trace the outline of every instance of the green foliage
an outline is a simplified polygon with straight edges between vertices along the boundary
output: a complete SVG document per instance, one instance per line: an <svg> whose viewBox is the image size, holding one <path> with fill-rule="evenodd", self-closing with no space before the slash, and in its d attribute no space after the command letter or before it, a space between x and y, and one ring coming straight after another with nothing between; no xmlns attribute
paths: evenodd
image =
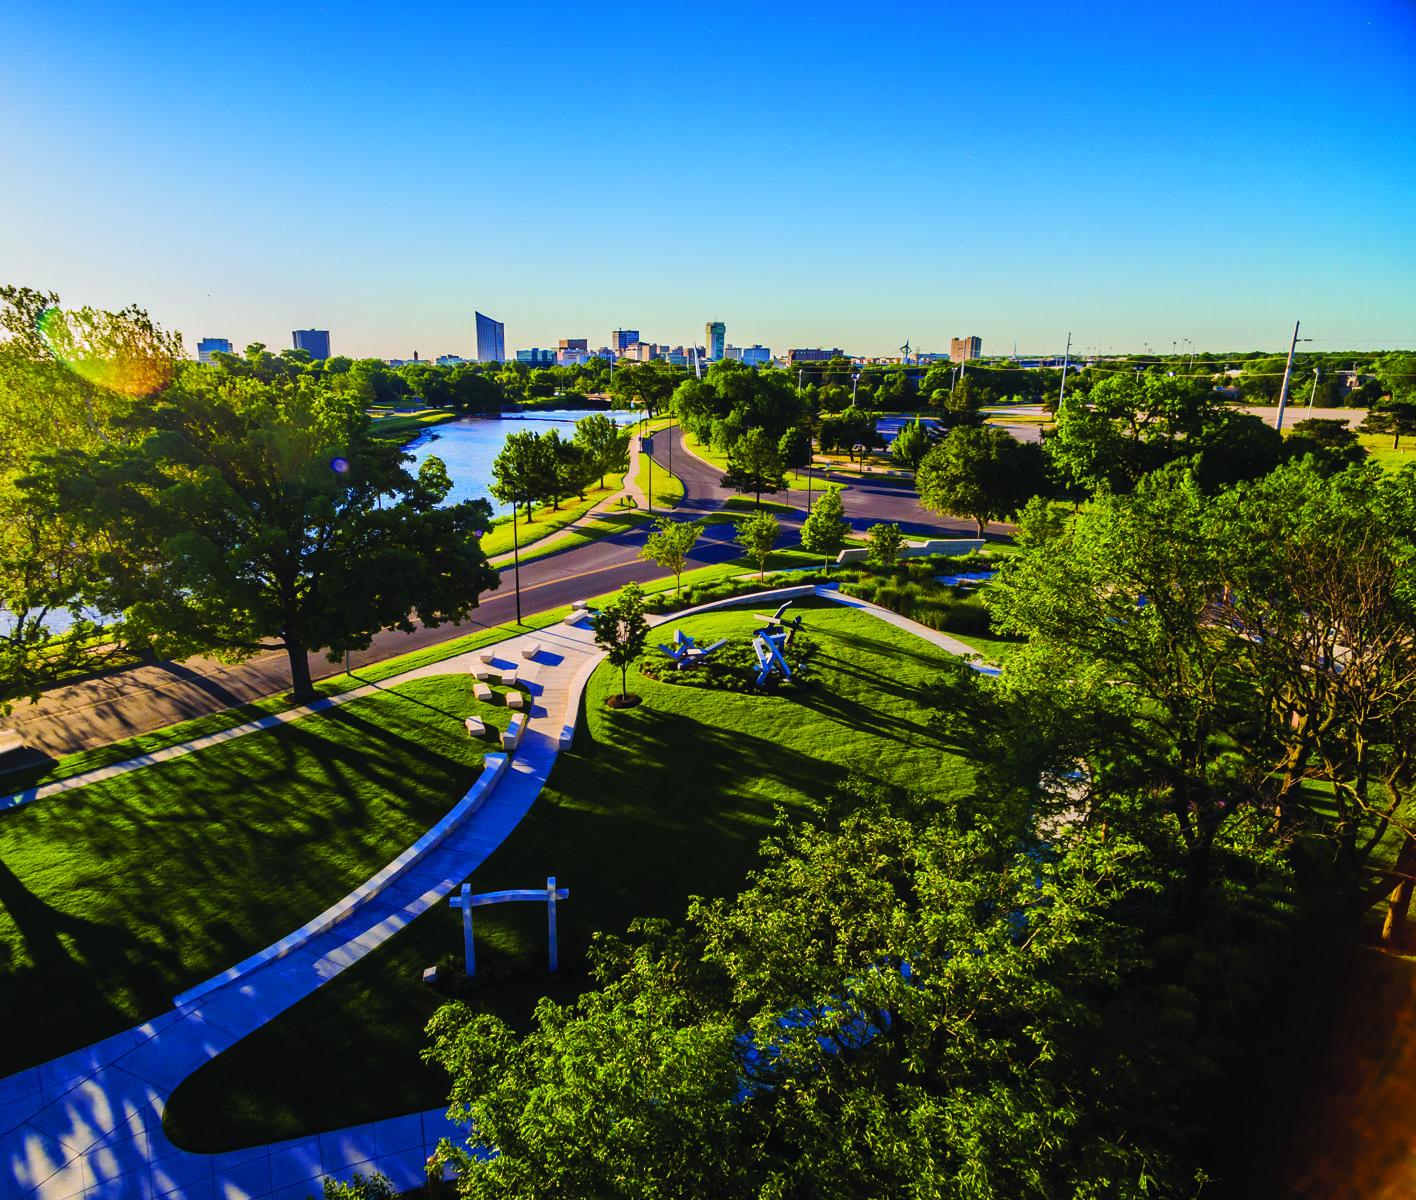
<svg viewBox="0 0 1416 1200"><path fill-rule="evenodd" d="M748 557L757 562L760 577L764 574L766 560L781 537L781 526L773 515L764 512L750 516L736 523L737 532L735 538L736 543L743 547Z"/></svg>
<svg viewBox="0 0 1416 1200"><path fill-rule="evenodd" d="M1378 408L1371 409L1360 428L1361 432L1377 434L1389 434L1393 436L1393 449L1397 449L1401 437L1416 435L1416 401L1391 401Z"/></svg>
<svg viewBox="0 0 1416 1200"><path fill-rule="evenodd" d="M48 458L33 487L60 498L92 531L100 531L117 550L95 601L105 612L125 611L127 627L146 636L165 657L207 652L233 662L277 646L287 650L296 696L312 695L306 651L324 648L334 661L348 650L367 649L378 630L462 621L476 605L476 596L498 582L477 541L492 515L485 501L439 507L451 486L440 460L428 458L415 478L404 469L411 456L369 435L369 419L349 402L303 383L267 383L206 372L187 372L179 383L134 411L129 421L141 439L88 454L69 452Z"/></svg>
<svg viewBox="0 0 1416 1200"><path fill-rule="evenodd" d="M937 512L968 516L976 521L980 538L987 523L1011 515L1042 488L1042 462L1038 446L1018 442L1005 431L994 428L962 427L951 430L944 440L928 452L915 474L921 502Z"/></svg>
<svg viewBox="0 0 1416 1200"><path fill-rule="evenodd" d="M397 1194L391 1181L386 1176L376 1172L367 1178L361 1172L355 1172L350 1180L342 1183L332 1178L325 1178L323 1185L323 1200L395 1200Z"/></svg>
<svg viewBox="0 0 1416 1200"><path fill-rule="evenodd" d="M675 589L679 589L683 569L688 556L702 531L703 525L697 522L675 522L669 516L656 520L654 531L650 533L639 553L639 557L648 559L657 565L672 570L675 577Z"/></svg>
<svg viewBox="0 0 1416 1200"><path fill-rule="evenodd" d="M823 453L842 452L853 454L853 448L858 444L869 450L880 444L880 437L877 431L875 417L862 408L851 404L837 417L823 417L821 422L820 443Z"/></svg>
<svg viewBox="0 0 1416 1200"><path fill-rule="evenodd" d="M829 559L837 555L844 546L851 528L845 518L840 485L828 484L819 499L815 501L802 526L801 543L806 550Z"/></svg>
<svg viewBox="0 0 1416 1200"><path fill-rule="evenodd" d="M627 470L632 432L619 426L611 419L600 412L580 419L576 423L574 439L583 452L587 469L599 476L600 486L604 487L604 475L614 473L622 473Z"/></svg>
<svg viewBox="0 0 1416 1200"><path fill-rule="evenodd" d="M719 485L745 493L753 493L759 500L763 493L774 493L786 486L782 459L776 443L766 429L759 427L749 430L734 442L728 452L728 465Z"/></svg>
<svg viewBox="0 0 1416 1200"><path fill-rule="evenodd" d="M794 427L783 433L778 443L778 453L783 466L789 469L795 469L809 465L812 460L812 442L810 432L802 427Z"/></svg>
<svg viewBox="0 0 1416 1200"><path fill-rule="evenodd" d="M641 654L650 629L644 615L644 593L637 583L631 582L621 589L614 600L595 613L591 620L596 644L607 652L606 659L611 665L620 669L622 678L622 695L627 694L626 672L629 665Z"/></svg>
<svg viewBox="0 0 1416 1200"><path fill-rule="evenodd" d="M911 470L916 469L931 445L929 436L921 420L916 420L901 428L891 447L892 456L896 463Z"/></svg>
<svg viewBox="0 0 1416 1200"><path fill-rule="evenodd" d="M870 528L867 535L868 545L868 561L873 565L887 568L894 565L904 544L904 537L898 525L891 523L877 523Z"/></svg>

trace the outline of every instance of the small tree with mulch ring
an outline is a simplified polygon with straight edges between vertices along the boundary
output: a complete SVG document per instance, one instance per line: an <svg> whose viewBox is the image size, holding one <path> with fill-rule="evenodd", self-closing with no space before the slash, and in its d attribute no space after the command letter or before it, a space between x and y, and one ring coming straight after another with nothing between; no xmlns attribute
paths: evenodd
<svg viewBox="0 0 1416 1200"><path fill-rule="evenodd" d="M613 708L627 708L639 703L640 697L627 693L627 668L642 652L650 629L644 614L642 588L636 583L631 582L623 587L614 600L594 615L591 621L596 644L607 651L607 658L611 665L621 669L622 689L620 695L608 697L607 704Z"/></svg>

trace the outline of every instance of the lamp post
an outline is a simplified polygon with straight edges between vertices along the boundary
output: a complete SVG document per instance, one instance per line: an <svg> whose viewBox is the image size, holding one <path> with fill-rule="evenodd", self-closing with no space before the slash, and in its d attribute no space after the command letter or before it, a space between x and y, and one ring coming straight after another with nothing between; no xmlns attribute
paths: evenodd
<svg viewBox="0 0 1416 1200"><path fill-rule="evenodd" d="M1318 384L1320 372L1320 368L1314 368L1314 381L1312 389L1310 393L1310 399L1306 415L1311 418L1315 398L1316 388Z"/></svg>

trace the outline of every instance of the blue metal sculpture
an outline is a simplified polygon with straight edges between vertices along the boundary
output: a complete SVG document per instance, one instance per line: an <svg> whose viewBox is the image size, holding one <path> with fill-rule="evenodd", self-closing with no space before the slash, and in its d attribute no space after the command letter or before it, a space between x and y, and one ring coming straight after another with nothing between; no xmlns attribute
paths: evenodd
<svg viewBox="0 0 1416 1200"><path fill-rule="evenodd" d="M699 665L726 643L728 639L722 639L708 646L701 646L690 636L679 630L675 630L672 647L659 644L658 650L673 662L676 670L682 670Z"/></svg>
<svg viewBox="0 0 1416 1200"><path fill-rule="evenodd" d="M802 628L803 617L799 615L793 621L785 619L784 614L792 602L788 599L771 618L755 613L753 618L766 624L754 632L753 645L760 667L756 682L756 687L763 688L775 671L784 681L792 679L792 671L783 654L785 647L789 645L794 634Z"/></svg>

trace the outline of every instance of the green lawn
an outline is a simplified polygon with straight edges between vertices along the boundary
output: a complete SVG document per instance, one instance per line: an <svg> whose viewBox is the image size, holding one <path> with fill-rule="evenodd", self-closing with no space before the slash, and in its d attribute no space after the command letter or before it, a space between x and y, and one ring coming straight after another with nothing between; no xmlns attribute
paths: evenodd
<svg viewBox="0 0 1416 1200"><path fill-rule="evenodd" d="M510 837L471 878L475 891L536 886L552 874L571 894L559 910L562 972L554 983L545 971L546 913L539 905L505 905L477 912L478 978L465 998L525 1028L534 1000L545 993L565 1001L586 985L586 948L593 930L622 932L636 916L682 917L689 895L724 896L740 889L779 806L795 812L824 800L851 768L898 785L939 792L970 788L972 771L936 733L918 703L922 688L948 656L931 645L870 616L823 602L810 602L806 625L817 644L821 686L795 697L749 696L655 683L632 671L631 686L646 702L634 710L608 711L603 699L620 688L618 672L601 668L588 689L585 720L572 751L561 754L546 790ZM439 1106L446 1102L447 1078L419 1061L424 1025L444 997L419 982L425 966L456 975L461 969L461 914L441 904L334 981L199 1070L175 1091L164 1117L169 1137L190 1150L214 1152ZM742 608L685 619L680 627L696 636L744 635L752 626L750 600Z"/></svg>
<svg viewBox="0 0 1416 1200"><path fill-rule="evenodd" d="M587 489L584 500L574 496L557 508L549 506L533 511L529 523L525 518L524 509L519 509L516 521L515 536L516 544L522 548L563 529L581 517L598 503L622 489L622 475L607 475L605 488L597 486ZM509 516L497 520L482 539L482 549L489 558L511 553L513 546L513 531L512 522Z"/></svg>
<svg viewBox="0 0 1416 1200"><path fill-rule="evenodd" d="M458 419L458 415L449 409L431 408L411 413L392 415L381 415L376 411L370 411L368 415L372 418L371 433L381 438L398 438L402 440L410 439L426 427Z"/></svg>
<svg viewBox="0 0 1416 1200"><path fill-rule="evenodd" d="M660 512L672 508L677 505L684 495L684 488L681 480L675 475L670 474L663 466L655 465L652 469L653 494L651 498L652 507ZM642 453L639 457L639 466L636 478L637 485L641 493L648 497L651 479L651 456Z"/></svg>
<svg viewBox="0 0 1416 1200"><path fill-rule="evenodd" d="M0 1078L171 1010L171 997L296 929L392 859L439 819L476 779L491 743L469 739L461 722L474 711L504 728L509 714L502 704L478 705L471 697L470 676L461 674L414 681L311 717L0 813L0 1025L24 1035L0 1039Z"/></svg>

